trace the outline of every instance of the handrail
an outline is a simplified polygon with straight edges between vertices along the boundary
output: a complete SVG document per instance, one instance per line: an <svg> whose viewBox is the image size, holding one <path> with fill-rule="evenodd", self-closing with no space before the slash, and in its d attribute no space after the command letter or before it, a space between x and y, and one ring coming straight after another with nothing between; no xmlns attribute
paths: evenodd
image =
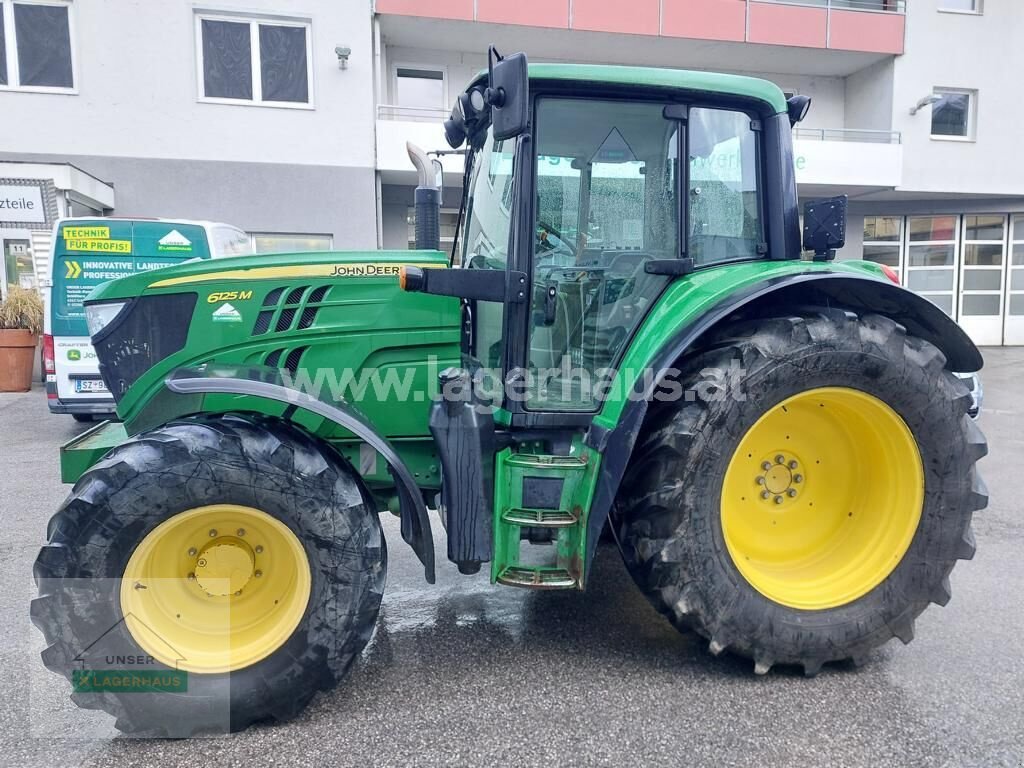
<svg viewBox="0 0 1024 768"><path fill-rule="evenodd" d="M870 129L824 128L817 128L797 127L794 131L794 138L821 141L836 141L891 144L901 144L901 133L897 131Z"/></svg>
<svg viewBox="0 0 1024 768"><path fill-rule="evenodd" d="M810 6L834 10L847 10L886 13L906 14L906 0L747 0L747 2L756 2L806 6Z"/></svg>
<svg viewBox="0 0 1024 768"><path fill-rule="evenodd" d="M377 118L383 120L404 120L426 122L442 121L449 116L450 110L443 107L426 107L380 104L377 107Z"/></svg>

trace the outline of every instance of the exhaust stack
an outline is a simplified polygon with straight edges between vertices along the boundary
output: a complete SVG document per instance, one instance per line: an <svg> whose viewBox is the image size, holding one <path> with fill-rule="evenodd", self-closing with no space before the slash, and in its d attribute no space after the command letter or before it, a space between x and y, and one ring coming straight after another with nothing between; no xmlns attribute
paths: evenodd
<svg viewBox="0 0 1024 768"><path fill-rule="evenodd" d="M440 161L429 157L421 148L407 141L407 152L418 173L418 185L415 191L414 205L415 215L415 249L438 250L440 245L440 210L442 199L442 167Z"/></svg>

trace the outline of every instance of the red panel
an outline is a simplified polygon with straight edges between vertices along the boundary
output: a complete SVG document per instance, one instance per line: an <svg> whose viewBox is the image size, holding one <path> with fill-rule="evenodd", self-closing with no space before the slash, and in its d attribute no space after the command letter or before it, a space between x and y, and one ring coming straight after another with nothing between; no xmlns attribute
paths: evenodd
<svg viewBox="0 0 1024 768"><path fill-rule="evenodd" d="M518 25L568 29L569 21L569 0L477 0L477 21L503 23Z"/></svg>
<svg viewBox="0 0 1024 768"><path fill-rule="evenodd" d="M749 41L754 42L779 45L820 48L826 48L826 36L827 14L826 9L756 2L750 2Z"/></svg>
<svg viewBox="0 0 1024 768"><path fill-rule="evenodd" d="M905 16L901 14L862 12L842 10L832 10L829 34L829 48L893 54L902 54L904 50L904 38Z"/></svg>
<svg viewBox="0 0 1024 768"><path fill-rule="evenodd" d="M746 2L742 0L663 0L662 34L668 36L730 41L743 41L745 37L745 24Z"/></svg>
<svg viewBox="0 0 1024 768"><path fill-rule="evenodd" d="M660 0L573 0L572 29L653 35L659 35Z"/></svg>
<svg viewBox="0 0 1024 768"><path fill-rule="evenodd" d="M448 19L473 20L473 0L376 0L375 9L377 13Z"/></svg>

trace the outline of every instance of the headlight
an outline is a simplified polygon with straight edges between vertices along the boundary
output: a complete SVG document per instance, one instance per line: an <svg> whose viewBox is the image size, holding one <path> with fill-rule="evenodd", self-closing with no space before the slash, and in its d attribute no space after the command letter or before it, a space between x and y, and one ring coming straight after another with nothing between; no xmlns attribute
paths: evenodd
<svg viewBox="0 0 1024 768"><path fill-rule="evenodd" d="M86 304L85 309L87 326L90 336L94 337L113 321L129 302L127 301L112 302L95 304Z"/></svg>

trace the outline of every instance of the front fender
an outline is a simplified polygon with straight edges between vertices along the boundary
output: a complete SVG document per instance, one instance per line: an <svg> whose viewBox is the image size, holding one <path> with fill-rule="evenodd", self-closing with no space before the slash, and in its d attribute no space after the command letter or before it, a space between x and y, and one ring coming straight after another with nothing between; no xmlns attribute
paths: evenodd
<svg viewBox="0 0 1024 768"><path fill-rule="evenodd" d="M586 436L586 444L603 455L601 474L588 518L587 545L585 572L589 571L601 531L606 521L645 418L650 398L677 362L706 335L741 312L746 315L783 310L787 307L815 305L843 307L859 313L873 313L887 316L903 325L908 333L931 342L945 354L949 371L966 373L980 370L984 363L980 352L960 326L928 300L886 279L873 277L864 272L818 271L785 273L749 284L685 320L666 337L647 362L646 368L655 372L643 380L643 391L637 391L617 408L615 421L610 424L606 413L595 419Z"/></svg>
<svg viewBox="0 0 1024 768"><path fill-rule="evenodd" d="M325 401L312 396L285 380L278 370L261 367L208 366L203 368L177 369L165 381L166 390L182 401L181 415L203 412L202 398L207 395L229 395L244 396L249 404L252 399L286 404L282 417L290 420L296 410L307 411L347 430L369 445L383 457L395 482L399 500L402 537L412 548L424 566L426 579L430 584L435 582L435 566L432 533L425 503L411 472L387 439L380 435L355 407L343 400ZM166 407L168 398L162 398Z"/></svg>

